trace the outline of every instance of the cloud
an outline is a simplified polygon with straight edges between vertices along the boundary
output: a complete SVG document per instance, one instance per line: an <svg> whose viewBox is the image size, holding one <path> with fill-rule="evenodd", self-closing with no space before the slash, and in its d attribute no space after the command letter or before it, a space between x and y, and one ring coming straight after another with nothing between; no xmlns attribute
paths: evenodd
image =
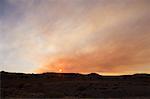
<svg viewBox="0 0 150 99"><path fill-rule="evenodd" d="M1 60L0 64L3 65L3 69L13 71L31 72L35 70L41 72L54 71L58 71L60 67L65 72L89 72L112 73L119 73L126 72L124 73L143 72L150 72L145 69L149 69L150 61L150 38L149 40L150 34L149 24L150 19L149 8L149 0L133 0L131 1L127 0L123 1L117 0L113 1L99 0L95 0L91 2L90 0L82 1L84 0L64 0L60 1L54 0L34 0L30 1L24 0L7 0L3 3L9 7L3 6L5 14L1 15L0 20L3 20L1 24L0 39L1 43L0 50Z"/></svg>

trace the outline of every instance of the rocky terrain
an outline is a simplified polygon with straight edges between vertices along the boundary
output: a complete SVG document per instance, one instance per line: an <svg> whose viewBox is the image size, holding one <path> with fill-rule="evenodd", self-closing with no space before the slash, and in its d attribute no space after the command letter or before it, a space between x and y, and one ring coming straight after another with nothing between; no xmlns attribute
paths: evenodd
<svg viewBox="0 0 150 99"><path fill-rule="evenodd" d="M13 73L6 72L2 71L1 73L0 71L1 83L1 88L0 86L1 92L1 97L4 98L70 98L121 98L141 98L145 98L150 99L150 74L136 74L132 75L112 76L102 76L95 73L88 74L86 75L75 73L53 73L33 74Z"/></svg>

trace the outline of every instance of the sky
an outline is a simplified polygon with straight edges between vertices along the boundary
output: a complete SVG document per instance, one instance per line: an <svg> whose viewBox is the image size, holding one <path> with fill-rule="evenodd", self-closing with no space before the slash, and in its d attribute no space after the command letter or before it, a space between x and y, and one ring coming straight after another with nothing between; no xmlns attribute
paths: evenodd
<svg viewBox="0 0 150 99"><path fill-rule="evenodd" d="M48 72L64 72L87 73L96 72L94 73L113 75L127 74L140 73L150 73L150 0L0 0L0 70L12 72L37 73Z"/></svg>

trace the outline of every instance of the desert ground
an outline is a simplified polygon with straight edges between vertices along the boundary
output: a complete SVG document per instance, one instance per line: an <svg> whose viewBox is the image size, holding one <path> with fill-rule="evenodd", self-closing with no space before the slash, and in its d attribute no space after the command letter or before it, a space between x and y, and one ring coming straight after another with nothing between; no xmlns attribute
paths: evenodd
<svg viewBox="0 0 150 99"><path fill-rule="evenodd" d="M15 73L11 73L2 71L0 74L1 78L1 97L4 98L70 98L121 98L130 98L130 99L134 98L141 99L141 98L150 99L150 74L136 74L132 75L112 76L102 76L95 73L88 74L68 73L53 73L33 74Z"/></svg>

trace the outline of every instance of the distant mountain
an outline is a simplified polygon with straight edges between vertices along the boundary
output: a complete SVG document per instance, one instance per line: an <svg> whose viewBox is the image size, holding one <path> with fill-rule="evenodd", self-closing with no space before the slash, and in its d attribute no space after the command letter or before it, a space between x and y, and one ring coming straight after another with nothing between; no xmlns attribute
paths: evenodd
<svg viewBox="0 0 150 99"><path fill-rule="evenodd" d="M83 79L95 79L110 78L137 78L141 77L139 78L143 77L142 78L146 77L146 78L148 77L149 79L150 75L150 74L143 73L139 73L131 75L127 75L115 76L103 76L96 73L85 74L73 73L62 73L48 72L39 74L35 74L31 73L33 74L18 73L14 73L2 71L0 73L1 75L5 75L6 79L8 77L12 77L10 76L15 77L15 76L18 77L25 77L38 78L36 77L41 78L61 78L65 79L63 78L70 79L78 79L76 78Z"/></svg>

